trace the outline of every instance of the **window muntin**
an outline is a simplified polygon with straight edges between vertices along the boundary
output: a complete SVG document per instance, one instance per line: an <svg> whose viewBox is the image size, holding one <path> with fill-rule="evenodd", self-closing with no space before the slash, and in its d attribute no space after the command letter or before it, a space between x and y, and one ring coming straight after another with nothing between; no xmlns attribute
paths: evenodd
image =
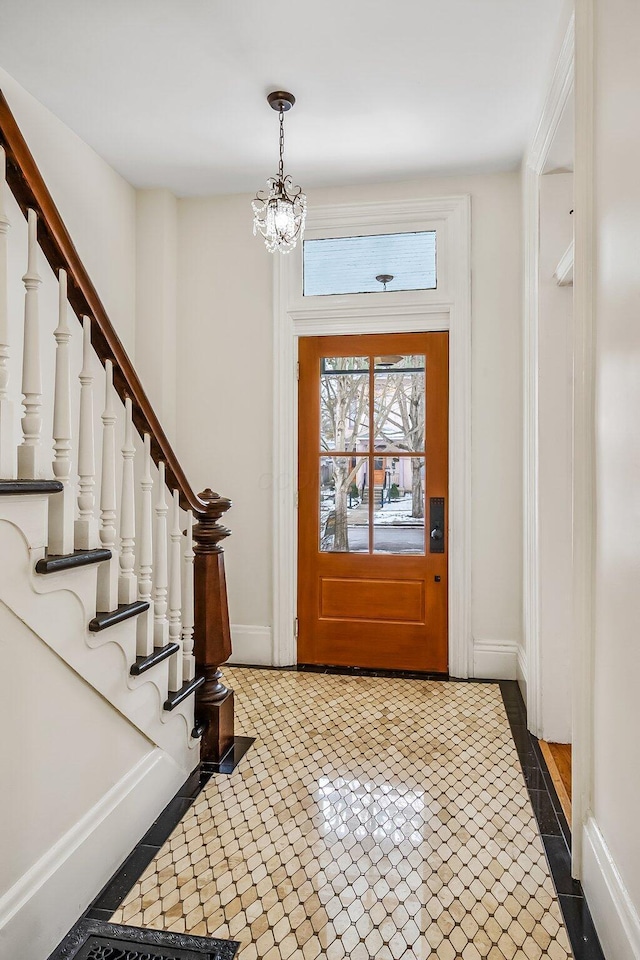
<svg viewBox="0 0 640 960"><path fill-rule="evenodd" d="M320 359L320 450L319 549L321 553L379 553L405 555L425 554L426 410L426 355L325 356Z"/></svg>

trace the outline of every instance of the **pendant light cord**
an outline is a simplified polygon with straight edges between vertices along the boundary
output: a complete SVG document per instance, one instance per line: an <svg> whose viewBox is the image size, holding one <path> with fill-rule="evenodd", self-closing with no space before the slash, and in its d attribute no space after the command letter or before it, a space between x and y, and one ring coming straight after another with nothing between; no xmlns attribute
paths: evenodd
<svg viewBox="0 0 640 960"><path fill-rule="evenodd" d="M280 130L279 143L280 158L279 163L279 178L282 182L284 178L283 158L284 152L284 110L281 108L279 115Z"/></svg>

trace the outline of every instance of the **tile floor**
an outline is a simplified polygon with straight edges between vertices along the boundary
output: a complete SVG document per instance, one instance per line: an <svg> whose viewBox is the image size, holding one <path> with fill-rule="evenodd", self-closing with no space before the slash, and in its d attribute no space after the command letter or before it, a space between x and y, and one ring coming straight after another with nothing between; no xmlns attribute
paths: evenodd
<svg viewBox="0 0 640 960"><path fill-rule="evenodd" d="M240 940L240 960L342 960L401 960L435 958L439 960L536 960L542 956L558 960L572 956L498 685L328 675L226 668L226 680L237 690L237 732L259 738L231 777L213 777L112 917L114 922Z"/></svg>

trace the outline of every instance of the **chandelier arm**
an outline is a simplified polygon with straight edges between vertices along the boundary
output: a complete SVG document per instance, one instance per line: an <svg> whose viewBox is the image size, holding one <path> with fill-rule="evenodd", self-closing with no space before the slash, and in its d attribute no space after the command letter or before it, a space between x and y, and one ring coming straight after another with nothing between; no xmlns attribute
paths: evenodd
<svg viewBox="0 0 640 960"><path fill-rule="evenodd" d="M302 188L298 185L294 185L291 176L286 176L283 181L283 186L291 199L294 200L298 197L302 195Z"/></svg>

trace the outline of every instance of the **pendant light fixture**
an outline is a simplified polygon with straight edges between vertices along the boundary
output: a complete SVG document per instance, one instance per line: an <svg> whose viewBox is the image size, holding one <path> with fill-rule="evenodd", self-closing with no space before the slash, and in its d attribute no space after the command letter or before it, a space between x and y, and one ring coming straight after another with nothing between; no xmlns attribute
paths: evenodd
<svg viewBox="0 0 640 960"><path fill-rule="evenodd" d="M253 228L254 235L261 234L269 252L289 253L295 247L298 239L303 234L305 222L307 205L306 197L300 186L294 186L291 177L284 175L284 114L294 106L295 98L291 93L280 91L276 91L269 94L267 99L270 106L279 113L280 136L279 141L279 165L278 176L269 178L267 182L268 191L259 191L252 203L252 207L254 215Z"/></svg>

